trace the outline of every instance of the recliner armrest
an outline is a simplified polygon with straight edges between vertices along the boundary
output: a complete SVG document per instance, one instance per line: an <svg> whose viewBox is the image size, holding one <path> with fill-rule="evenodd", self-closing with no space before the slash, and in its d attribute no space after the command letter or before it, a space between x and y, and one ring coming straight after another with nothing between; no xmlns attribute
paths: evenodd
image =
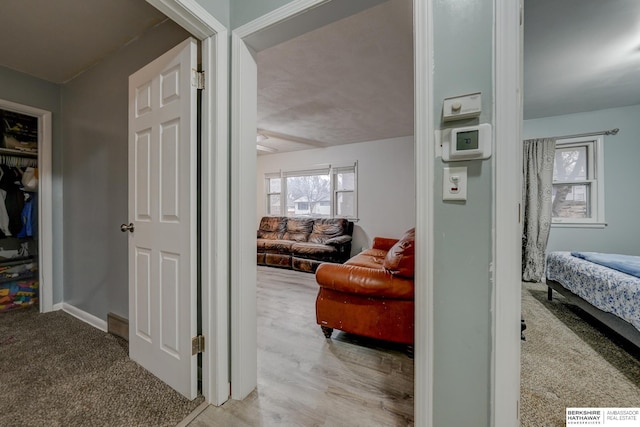
<svg viewBox="0 0 640 427"><path fill-rule="evenodd" d="M345 264L340 264L322 263L316 271L316 280L319 286L342 292L360 295L361 296L373 296L381 298L403 299L414 300L414 281L406 278L395 276L383 269L376 269Z"/></svg>
<svg viewBox="0 0 640 427"><path fill-rule="evenodd" d="M351 242L352 238L351 236L346 235L342 235L326 240L325 244L333 246L336 246Z"/></svg>

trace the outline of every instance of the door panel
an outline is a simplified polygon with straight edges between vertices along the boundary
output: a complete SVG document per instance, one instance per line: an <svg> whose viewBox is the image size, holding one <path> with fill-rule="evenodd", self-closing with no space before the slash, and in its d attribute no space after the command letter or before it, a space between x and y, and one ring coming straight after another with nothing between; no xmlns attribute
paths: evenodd
<svg viewBox="0 0 640 427"><path fill-rule="evenodd" d="M191 84L191 72L197 65L197 43L190 38L129 77L129 217L134 227L129 236L129 318L134 321L130 328L130 357L185 396L193 400L197 394L197 357L191 355L191 340L196 334L196 145L197 91Z"/></svg>

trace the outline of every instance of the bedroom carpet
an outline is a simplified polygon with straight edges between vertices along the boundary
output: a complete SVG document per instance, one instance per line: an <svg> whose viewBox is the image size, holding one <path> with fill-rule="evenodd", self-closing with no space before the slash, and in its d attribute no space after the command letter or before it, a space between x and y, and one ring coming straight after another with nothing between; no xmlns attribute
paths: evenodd
<svg viewBox="0 0 640 427"><path fill-rule="evenodd" d="M584 320L588 315L578 308L568 304L564 298L555 292L552 302L547 301L547 287L539 283L523 283L522 294L522 311L527 327L525 332L526 340L522 342L521 363L521 427L559 427L565 425L565 407L640 407L640 353L620 338L608 338L603 336L603 327Z"/></svg>
<svg viewBox="0 0 640 427"><path fill-rule="evenodd" d="M23 309L0 314L0 426L175 426L202 402L202 397L188 401L128 358L128 345L126 341L103 332L61 311L39 314L36 309Z"/></svg>

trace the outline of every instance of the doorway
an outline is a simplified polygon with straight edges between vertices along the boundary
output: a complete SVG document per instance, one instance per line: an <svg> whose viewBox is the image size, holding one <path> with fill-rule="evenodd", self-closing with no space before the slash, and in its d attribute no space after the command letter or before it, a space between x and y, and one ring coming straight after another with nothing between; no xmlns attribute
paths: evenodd
<svg viewBox="0 0 640 427"><path fill-rule="evenodd" d="M233 398L241 399L254 389L257 373L256 361L257 357L255 331L256 308L255 303L256 282L255 261L255 232L257 205L260 201L256 192L256 183L261 178L254 173L258 169L255 151L256 131L256 124L257 119L255 111L257 87L257 76L260 72L256 60L263 50L256 53L250 33L244 39L239 28L240 37L237 32L233 35L232 58L235 69L231 72L241 84L233 87L233 98L240 103L233 106L233 111L242 110L242 118L238 122L232 121L232 192L232 231L237 235L232 240L232 271L238 274L232 278L232 319L239 322L232 321L232 359L239 362L232 366L233 388ZM327 161L315 155L314 160L307 160L305 165ZM414 161L413 155L415 142L412 137L409 163ZM269 39L267 35L260 33L260 40ZM333 8L339 8L340 2L332 2ZM412 38L410 21L406 29ZM413 215L411 221L415 221L415 209L409 209ZM415 176L411 176L410 187L414 186ZM302 159L304 150L297 156ZM242 266L242 260L247 260L246 265ZM288 40L284 36L278 42ZM397 232L398 237L406 230ZM245 39L249 39L249 45L245 44ZM236 301L243 301L236 307Z"/></svg>
<svg viewBox="0 0 640 427"><path fill-rule="evenodd" d="M26 245L27 250L21 253L17 250L5 251L11 255L2 258L9 258L9 262L12 266L11 258L30 261L36 264L38 281L37 288L39 310L43 313L53 310L53 245L52 206L51 145L51 112L21 104L0 100L0 109L18 116L35 119L33 125L34 129L28 130L36 140L35 155L32 149L13 148L11 147L0 150L7 159L5 163L20 166L28 165L37 170L34 183L30 190L36 194L35 202L37 217L33 225L37 228L30 233L23 233L24 237L17 242L12 242L13 246ZM13 127L17 126L26 132L26 126L14 123ZM7 236L8 228L3 234ZM20 235L20 231L12 235Z"/></svg>
<svg viewBox="0 0 640 427"><path fill-rule="evenodd" d="M200 274L201 295L198 304L201 309L200 333L205 339L206 351L201 354L202 394L209 403L221 406L230 396L229 361L229 298L228 286L229 270L228 265L229 249L229 216L227 212L229 201L228 152L228 52L227 29L213 16L196 3L185 4L174 0L148 0L151 4L181 26L200 41L201 56L199 60L206 75L201 98L201 115L199 163L199 190L201 194L198 212L200 219L200 238L198 244L198 252L201 265Z"/></svg>

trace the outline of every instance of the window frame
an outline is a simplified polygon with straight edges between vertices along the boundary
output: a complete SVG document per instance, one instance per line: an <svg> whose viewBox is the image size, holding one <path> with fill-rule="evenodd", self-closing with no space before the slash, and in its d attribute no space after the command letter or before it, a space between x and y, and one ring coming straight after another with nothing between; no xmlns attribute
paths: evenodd
<svg viewBox="0 0 640 427"><path fill-rule="evenodd" d="M289 170L276 172L264 173L264 180L265 185L264 189L265 211L267 216L289 216L287 206L287 178L307 176L328 175L330 180L330 195L329 199L330 211L329 218L344 218L354 221L358 221L358 161L352 163L337 165L320 165L304 169ZM339 194L352 193L354 201L353 211L353 215L338 215L338 202ZM341 173L354 173L354 190L339 190L337 184L337 175ZM272 214L270 200L273 195L278 195L280 200L280 207L281 215ZM275 192L271 191L270 180L280 178L280 192ZM314 215L308 215L314 217Z"/></svg>
<svg viewBox="0 0 640 427"><path fill-rule="evenodd" d="M605 218L604 170L604 161L603 138L602 134L597 136L579 137L559 139L556 142L556 150L577 147L586 147L587 157L587 176L585 180L565 181L553 181L552 185L563 184L569 184L574 185L587 184L589 189L588 193L588 205L591 215L587 218L580 218L552 217L552 227L606 227Z"/></svg>
<svg viewBox="0 0 640 427"><path fill-rule="evenodd" d="M281 180L280 187L280 191L276 192L271 190L270 179L282 179L281 173L267 173L264 180L265 184L264 192L266 200L265 212L270 216L284 216L282 209L282 182ZM271 196L275 196L279 196L280 202L280 207L281 213L282 214L278 215L271 213Z"/></svg>

